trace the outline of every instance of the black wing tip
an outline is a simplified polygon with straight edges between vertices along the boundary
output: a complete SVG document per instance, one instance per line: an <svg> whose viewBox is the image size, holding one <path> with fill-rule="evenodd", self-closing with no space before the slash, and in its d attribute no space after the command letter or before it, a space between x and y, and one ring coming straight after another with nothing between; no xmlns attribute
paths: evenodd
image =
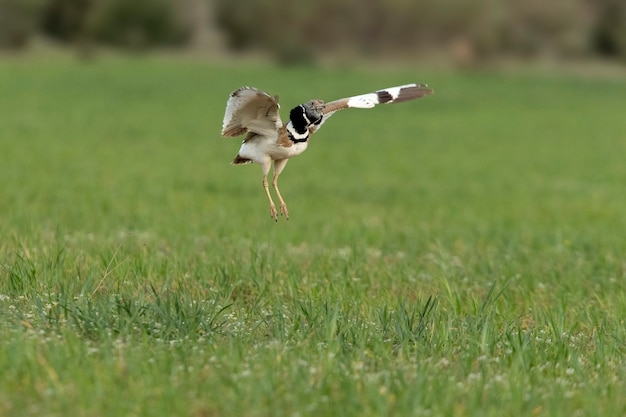
<svg viewBox="0 0 626 417"><path fill-rule="evenodd" d="M235 97L239 95L239 93L240 93L245 90L253 90L258 91L257 89L252 87L246 86L242 86L234 90L230 95L230 97Z"/></svg>
<svg viewBox="0 0 626 417"><path fill-rule="evenodd" d="M246 88L247 87L240 87L231 92L230 97L234 97L238 96L240 92Z"/></svg>
<svg viewBox="0 0 626 417"><path fill-rule="evenodd" d="M396 87L392 87L376 91L377 99L378 100L377 104L382 104L399 103L416 99L429 95L434 94L434 90L424 83L413 83L411 84L407 84Z"/></svg>
<svg viewBox="0 0 626 417"><path fill-rule="evenodd" d="M393 95L386 90L381 90L376 92L379 105L380 104L382 104L394 101L394 99Z"/></svg>
<svg viewBox="0 0 626 417"><path fill-rule="evenodd" d="M427 84L423 83L417 84L412 84L400 89L398 96L393 102L400 102L412 100L420 98L426 96L434 94L434 90L430 88Z"/></svg>
<svg viewBox="0 0 626 417"><path fill-rule="evenodd" d="M279 96L277 95L272 96L268 93L257 88L248 86L242 86L232 92L229 97L232 98L239 97L243 91L250 91L255 93L259 96L265 97L270 99L273 100L277 105L279 102Z"/></svg>
<svg viewBox="0 0 626 417"><path fill-rule="evenodd" d="M428 86L429 85L425 83L421 83L419 84L415 84L415 88L419 90L425 95L429 95L434 94L434 90Z"/></svg>

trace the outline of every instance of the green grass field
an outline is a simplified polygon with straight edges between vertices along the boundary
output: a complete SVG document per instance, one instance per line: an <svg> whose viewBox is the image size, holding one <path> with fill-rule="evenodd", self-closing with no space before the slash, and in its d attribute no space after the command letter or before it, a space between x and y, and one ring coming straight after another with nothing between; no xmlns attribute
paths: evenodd
<svg viewBox="0 0 626 417"><path fill-rule="evenodd" d="M0 416L613 416L626 415L626 82L553 75L462 74L419 70L326 70L217 65L192 59L110 57L83 64L71 58L24 58L0 60ZM289 162L281 178L281 190L290 208L291 220L271 221L258 166L230 166L240 142L219 137L225 102L230 90L249 84L281 96L283 118L290 107L317 96L328 100L407 82L428 82L437 94L415 102L366 110L345 110L325 124L303 155Z"/></svg>

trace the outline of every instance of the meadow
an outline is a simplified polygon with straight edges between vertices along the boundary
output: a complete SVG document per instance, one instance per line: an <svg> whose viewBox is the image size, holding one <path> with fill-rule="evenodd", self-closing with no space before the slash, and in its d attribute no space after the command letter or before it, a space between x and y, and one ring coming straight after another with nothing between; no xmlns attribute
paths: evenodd
<svg viewBox="0 0 626 417"><path fill-rule="evenodd" d="M576 416L626 416L626 81L550 73L450 72L407 68L281 69L266 65L229 65L189 58L104 56L85 63L66 56L7 57L0 60L0 410L2 416ZM283 119L291 107L315 97L329 100L408 82L427 82L436 94L415 102L338 113L312 139L307 152L289 162L279 181L292 218L270 219L258 165L231 167L240 140L219 137L227 94L241 85L251 85L280 96Z"/></svg>

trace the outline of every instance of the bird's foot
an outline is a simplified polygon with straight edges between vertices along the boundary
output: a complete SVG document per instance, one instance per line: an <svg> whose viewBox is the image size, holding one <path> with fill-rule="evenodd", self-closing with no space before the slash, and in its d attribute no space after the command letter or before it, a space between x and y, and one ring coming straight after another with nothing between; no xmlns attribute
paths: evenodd
<svg viewBox="0 0 626 417"><path fill-rule="evenodd" d="M270 215L277 223L278 219L278 213L276 209L275 205L271 204L273 205L270 205ZM282 206L281 208L281 213L282 211Z"/></svg>
<svg viewBox="0 0 626 417"><path fill-rule="evenodd" d="M289 220L289 213L286 204L282 203L280 206L280 211L282 215L284 215L287 220Z"/></svg>

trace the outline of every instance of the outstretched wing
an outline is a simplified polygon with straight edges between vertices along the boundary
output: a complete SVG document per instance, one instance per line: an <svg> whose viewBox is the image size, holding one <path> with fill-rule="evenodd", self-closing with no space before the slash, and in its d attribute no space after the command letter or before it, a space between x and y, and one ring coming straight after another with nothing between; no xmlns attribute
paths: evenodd
<svg viewBox="0 0 626 417"><path fill-rule="evenodd" d="M344 98L330 102L325 104L323 111L324 115L321 123L311 129L311 134L319 129L324 122L337 111L347 108L371 108L378 104L387 104L404 102L420 98L427 95L433 94L433 90L429 88L426 84L408 84L400 86L387 88L371 93Z"/></svg>
<svg viewBox="0 0 626 417"><path fill-rule="evenodd" d="M249 87L241 87L230 94L226 107L221 134L226 137L236 137L248 132L252 132L263 135L274 133L277 129L281 128L283 124L278 113L279 108L278 97L273 97L266 93L257 89Z"/></svg>

